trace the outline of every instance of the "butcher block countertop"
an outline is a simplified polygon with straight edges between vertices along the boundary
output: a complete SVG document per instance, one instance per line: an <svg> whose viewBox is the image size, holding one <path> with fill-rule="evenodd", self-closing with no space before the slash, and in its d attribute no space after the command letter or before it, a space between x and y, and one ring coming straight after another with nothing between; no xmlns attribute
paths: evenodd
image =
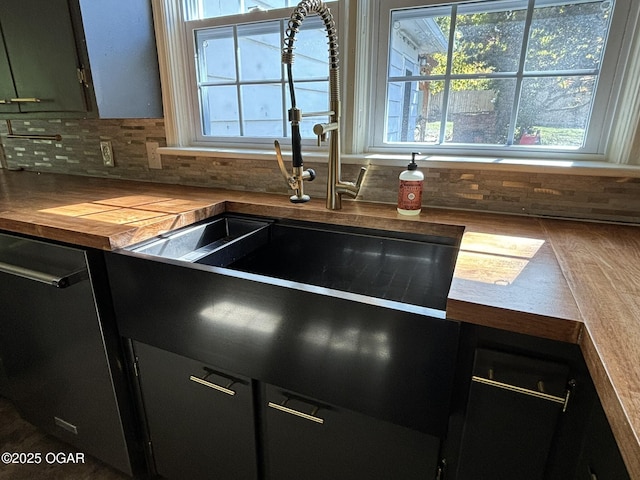
<svg viewBox="0 0 640 480"><path fill-rule="evenodd" d="M323 199L314 199L305 205L291 204L286 194L277 195L51 174L0 170L0 229L103 250L114 250L223 212L240 213L449 236L461 238L461 247L447 305L447 318L578 344L581 348L631 476L640 480L640 227L438 209L424 209L418 218L399 216L393 205L345 201L341 211L327 211Z"/></svg>

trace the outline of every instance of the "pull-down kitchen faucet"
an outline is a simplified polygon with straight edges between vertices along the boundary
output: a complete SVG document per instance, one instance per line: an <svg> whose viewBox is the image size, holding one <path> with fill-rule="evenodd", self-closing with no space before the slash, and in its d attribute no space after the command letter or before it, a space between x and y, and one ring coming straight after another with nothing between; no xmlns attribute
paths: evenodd
<svg viewBox="0 0 640 480"><path fill-rule="evenodd" d="M315 173L312 169L304 170L301 148L301 138L299 124L303 115L296 105L294 84L292 74L292 65L294 60L295 38L304 19L309 13L317 13L323 20L329 42L329 111L309 113L305 116L329 115L329 122L317 124L312 129L318 137L318 145L329 134L329 149L326 205L328 209L336 210L341 208L341 198L344 193L353 198L357 196L367 168L362 167L356 183L341 181L340 138L340 101L337 30L330 9L320 0L302 0L294 10L289 19L283 43L282 61L287 67L288 82L291 99L291 108L288 112L292 133L292 158L293 172L290 176L285 167L278 141L275 141L276 154L281 171L288 185L296 193L289 199L295 203L306 202L311 198L303 192L303 184L305 180L310 181L315 178Z"/></svg>

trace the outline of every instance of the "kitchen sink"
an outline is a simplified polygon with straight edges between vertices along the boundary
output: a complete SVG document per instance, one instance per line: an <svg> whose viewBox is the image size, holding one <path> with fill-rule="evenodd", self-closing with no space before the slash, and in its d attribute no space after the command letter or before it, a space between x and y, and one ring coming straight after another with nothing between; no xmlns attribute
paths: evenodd
<svg viewBox="0 0 640 480"><path fill-rule="evenodd" d="M105 255L119 332L122 336L327 403L440 437L447 433L449 404L457 358L459 323L446 319L446 301L458 252L460 236L445 236L459 229L432 227L412 222L397 222L412 233L275 218L226 214ZM448 232L443 236L415 232Z"/></svg>
<svg viewBox="0 0 640 480"><path fill-rule="evenodd" d="M444 310L458 252L458 239L452 238L355 227L339 226L292 220L260 218L248 218L227 215L179 230L130 249L135 252L153 256L228 269L387 300Z"/></svg>

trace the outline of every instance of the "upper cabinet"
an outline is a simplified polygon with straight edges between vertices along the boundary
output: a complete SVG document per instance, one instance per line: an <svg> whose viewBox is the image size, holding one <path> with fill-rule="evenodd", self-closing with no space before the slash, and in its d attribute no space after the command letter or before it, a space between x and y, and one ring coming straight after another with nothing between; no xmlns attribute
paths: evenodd
<svg viewBox="0 0 640 480"><path fill-rule="evenodd" d="M97 2L90 0L3 0L0 4L0 26L3 41L0 46L0 118L55 118L59 117L92 118L162 118L162 107L157 57L150 2L146 0L113 0L109 2Z"/></svg>
<svg viewBox="0 0 640 480"><path fill-rule="evenodd" d="M0 107L4 111L28 113L35 112L83 112L87 110L84 89L78 78L80 65L76 51L76 44L72 21L67 0L53 0L45 2L37 0L3 0L0 4L0 23L4 39L4 56L5 66L0 67L3 73L8 70L2 77L1 84L2 101L7 102Z"/></svg>

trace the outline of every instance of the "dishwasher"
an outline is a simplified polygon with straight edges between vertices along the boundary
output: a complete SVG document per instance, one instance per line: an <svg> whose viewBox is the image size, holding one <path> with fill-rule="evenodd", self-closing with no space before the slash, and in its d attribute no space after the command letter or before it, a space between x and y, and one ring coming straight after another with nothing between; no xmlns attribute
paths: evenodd
<svg viewBox="0 0 640 480"><path fill-rule="evenodd" d="M0 352L3 383L2 394L11 400L22 417L42 430L126 473L133 474L136 468L135 432L129 427L135 424L128 409L128 393L120 356L119 337L113 320L108 313L110 298L104 273L102 253L8 234L0 233ZM107 315L98 305L106 305ZM106 295L107 301L100 300Z"/></svg>

